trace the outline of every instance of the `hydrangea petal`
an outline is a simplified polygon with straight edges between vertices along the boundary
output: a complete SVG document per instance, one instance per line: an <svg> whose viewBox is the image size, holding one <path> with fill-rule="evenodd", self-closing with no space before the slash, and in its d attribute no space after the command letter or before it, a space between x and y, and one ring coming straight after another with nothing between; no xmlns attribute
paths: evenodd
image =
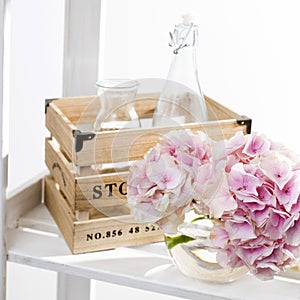
<svg viewBox="0 0 300 300"><path fill-rule="evenodd" d="M228 175L228 183L233 192L243 195L244 194L248 194L257 195L257 187L261 186L260 180L252 174L245 172L243 165L244 164L238 163L232 167L230 172Z"/></svg>
<svg viewBox="0 0 300 300"><path fill-rule="evenodd" d="M293 246L300 246L300 219L298 219L295 223L286 233L286 239L287 243Z"/></svg>
<svg viewBox="0 0 300 300"><path fill-rule="evenodd" d="M238 239L242 241L246 241L257 237L254 231L253 225L251 224L246 220L242 221L244 222L233 220L231 220L227 222L226 221L225 228L229 235L231 241L232 240Z"/></svg>
<svg viewBox="0 0 300 300"><path fill-rule="evenodd" d="M291 179L293 175L292 168L290 161L285 157L274 151L270 152L269 153L269 154L264 156L261 160L260 165L266 175L276 183L280 190L281 189L282 189L287 182Z"/></svg>
<svg viewBox="0 0 300 300"><path fill-rule="evenodd" d="M243 153L244 153L251 157L258 156L256 155L261 155L270 149L270 142L265 136L256 134L257 133L253 133L252 135L247 136L246 141L245 148L244 146Z"/></svg>

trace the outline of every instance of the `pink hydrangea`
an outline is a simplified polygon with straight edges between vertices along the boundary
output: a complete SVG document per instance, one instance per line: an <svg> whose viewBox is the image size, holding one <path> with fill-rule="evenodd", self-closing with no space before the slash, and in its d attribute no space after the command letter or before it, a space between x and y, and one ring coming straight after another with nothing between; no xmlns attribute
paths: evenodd
<svg viewBox="0 0 300 300"><path fill-rule="evenodd" d="M175 233L182 222L187 211L194 209L201 214L207 214L215 220L207 246L217 251L217 260L224 267L234 267L247 266L251 273L262 279L269 279L300 257L300 158L280 144L272 142L263 135L255 134L244 136L241 131L228 140L217 142L213 141L202 132L194 134L186 130L170 131L146 156L144 160L134 163L130 169L128 181L128 203L138 222L157 222L165 233Z"/></svg>
<svg viewBox="0 0 300 300"><path fill-rule="evenodd" d="M299 258L300 253L300 182L299 157L281 145L273 143L263 135L253 134L246 136L238 132L234 137L225 142L227 161L225 169L228 187L228 198L232 197L237 205L233 210L231 206L223 210L219 220L215 222L208 244L217 250L217 258L220 265L235 267L246 265L252 273L262 279L269 279ZM213 205L208 202L208 206Z"/></svg>
<svg viewBox="0 0 300 300"><path fill-rule="evenodd" d="M128 189L128 203L137 221L142 222L155 222L160 225L163 231L167 233L173 233L177 231L177 226L183 222L185 213L193 207L195 201L203 197L206 188L213 175L213 143L203 131L195 134L187 130L179 130L177 131L172 131L165 135L157 145L149 151L144 160L135 162L131 167L127 183Z"/></svg>

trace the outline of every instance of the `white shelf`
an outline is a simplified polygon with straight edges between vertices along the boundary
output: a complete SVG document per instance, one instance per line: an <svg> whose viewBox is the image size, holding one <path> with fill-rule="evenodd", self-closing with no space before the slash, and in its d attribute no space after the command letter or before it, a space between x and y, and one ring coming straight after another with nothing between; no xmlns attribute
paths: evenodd
<svg viewBox="0 0 300 300"><path fill-rule="evenodd" d="M142 289L189 299L252 299L273 299L298 299L300 294L300 281L280 278L265 282L260 281L252 276L247 275L234 283L214 285L190 279L181 274L173 265L163 243L159 243L131 248L123 248L86 254L72 255L65 241L60 237L59 232L53 220L44 205L42 203L20 219L19 224L23 227L33 228L32 232L20 228L16 229L10 229L8 233L8 260L13 262L54 271L83 277L130 287ZM296 273L291 273L296 278L300 276ZM45 230L51 233L46 234Z"/></svg>

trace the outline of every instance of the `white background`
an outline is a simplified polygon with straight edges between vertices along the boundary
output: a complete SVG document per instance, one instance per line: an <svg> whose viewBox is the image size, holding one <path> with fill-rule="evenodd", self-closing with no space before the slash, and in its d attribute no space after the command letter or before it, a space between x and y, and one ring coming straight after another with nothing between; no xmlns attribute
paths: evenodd
<svg viewBox="0 0 300 300"><path fill-rule="evenodd" d="M285 144L300 154L300 144L298 140L300 59L300 1L296 0L128 0L103 0L104 4L101 33L99 79L113 77L150 78L165 78L171 58L171 52L168 46L169 38L168 32L179 19L182 14L191 11L198 15L200 34L200 51L199 62L201 86L204 93L239 113L253 118L253 131L263 132L270 137ZM44 137L47 133L44 127L44 99L62 96L62 73L64 0L11 0L11 35L9 63L10 67L10 75L7 83L10 106L9 173L9 189L13 190L44 169ZM9 268L8 289L9 300L55 299L55 274L10 264ZM96 299L115 299L121 294L125 299L126 289L110 288L106 285L98 284L94 294ZM143 297L151 296L128 290L128 298ZM108 298L109 291L115 295Z"/></svg>

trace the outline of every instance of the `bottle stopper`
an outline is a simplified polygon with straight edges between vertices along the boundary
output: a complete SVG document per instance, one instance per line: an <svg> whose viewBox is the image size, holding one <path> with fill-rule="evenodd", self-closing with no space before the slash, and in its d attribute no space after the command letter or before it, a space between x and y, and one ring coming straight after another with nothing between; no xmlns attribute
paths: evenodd
<svg viewBox="0 0 300 300"><path fill-rule="evenodd" d="M195 15L191 13L187 13L187 14L182 15L182 23L187 26L193 23L194 24L196 23L196 19L197 19Z"/></svg>

